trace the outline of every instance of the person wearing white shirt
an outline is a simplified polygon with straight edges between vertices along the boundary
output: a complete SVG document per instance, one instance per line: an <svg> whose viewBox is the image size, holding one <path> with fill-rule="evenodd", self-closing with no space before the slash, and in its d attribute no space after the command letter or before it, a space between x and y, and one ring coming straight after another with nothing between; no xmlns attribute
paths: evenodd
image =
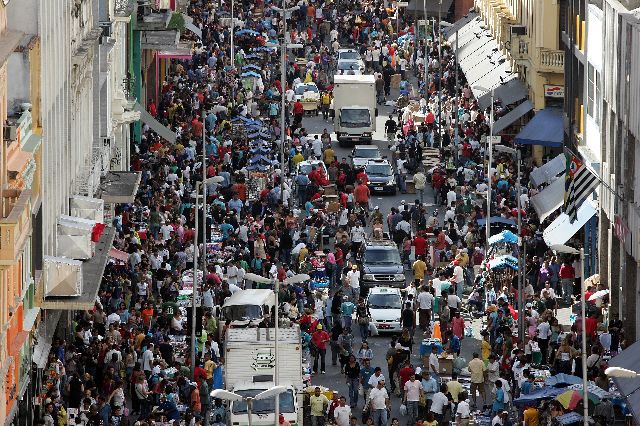
<svg viewBox="0 0 640 426"><path fill-rule="evenodd" d="M238 267L233 263L227 267L227 283L230 285L236 285L237 283Z"/></svg>
<svg viewBox="0 0 640 426"><path fill-rule="evenodd" d="M434 416L439 425L443 422L445 407L450 404L448 399L445 393L447 392L447 387L445 383L440 386L440 391L433 395L432 402L430 409Z"/></svg>
<svg viewBox="0 0 640 426"><path fill-rule="evenodd" d="M154 356L153 351L154 347L153 343L149 343L147 350L143 353L142 358L142 362L143 370L146 372L151 372L153 368L153 364Z"/></svg>
<svg viewBox="0 0 640 426"><path fill-rule="evenodd" d="M373 388L377 387L378 383L382 381L382 382L386 381L384 376L381 372L381 370L378 366L375 370L374 374L369 378L368 385L372 388Z"/></svg>
<svg viewBox="0 0 640 426"><path fill-rule="evenodd" d="M433 346L431 354L429 356L429 362L428 369L430 374L438 381L439 379L439 359L437 353L437 347Z"/></svg>
<svg viewBox="0 0 640 426"><path fill-rule="evenodd" d="M457 199L457 197L456 193L452 187L447 193L447 205L449 206L454 206Z"/></svg>
<svg viewBox="0 0 640 426"><path fill-rule="evenodd" d="M421 382L416 380L415 374L410 377L410 379L404 384L404 394L405 404L407 408L407 414L410 420L410 424L414 424L418 418L418 410L420 398L423 394L423 390Z"/></svg>
<svg viewBox="0 0 640 426"><path fill-rule="evenodd" d="M346 276L352 292L352 300L357 301L360 294L360 272L355 264L354 264L351 269Z"/></svg>
<svg viewBox="0 0 640 426"><path fill-rule="evenodd" d="M351 416L352 411L350 406L346 405L346 398L343 396L341 396L339 402L340 405L334 409L334 416L337 426L348 426Z"/></svg>
<svg viewBox="0 0 640 426"><path fill-rule="evenodd" d="M368 402L371 410L374 425L385 426L387 425L387 409L390 405L390 399L387 391L384 386L385 384L384 379L378 382L376 387L370 390L368 398L369 398Z"/></svg>
<svg viewBox="0 0 640 426"><path fill-rule="evenodd" d="M461 426L468 426L470 422L470 418L471 412L470 406L466 398L466 393L462 393L458 395L459 400L456 411L456 425Z"/></svg>
<svg viewBox="0 0 640 426"><path fill-rule="evenodd" d="M111 324L115 324L120 322L120 317L118 313L117 312L113 312L107 317L106 322L106 328L108 329Z"/></svg>
<svg viewBox="0 0 640 426"><path fill-rule="evenodd" d="M431 315L433 307L434 297L426 288L422 288L422 291L418 294L417 299L418 306L419 312L419 324L424 331L428 327L431 320Z"/></svg>

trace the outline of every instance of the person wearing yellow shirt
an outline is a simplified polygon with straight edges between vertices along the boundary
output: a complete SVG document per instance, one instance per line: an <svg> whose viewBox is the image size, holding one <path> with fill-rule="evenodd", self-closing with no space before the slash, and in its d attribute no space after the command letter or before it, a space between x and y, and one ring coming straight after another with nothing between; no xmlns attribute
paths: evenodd
<svg viewBox="0 0 640 426"><path fill-rule="evenodd" d="M329 167L336 159L335 152L330 145L328 148L324 150L324 162L327 167Z"/></svg>
<svg viewBox="0 0 640 426"><path fill-rule="evenodd" d="M469 263L469 258L468 251L466 248L459 251L456 257L456 260L458 260L461 267L465 268L467 267Z"/></svg>
<svg viewBox="0 0 640 426"><path fill-rule="evenodd" d="M540 426L539 412L537 408L533 405L529 405L523 412L523 426Z"/></svg>
<svg viewBox="0 0 640 426"><path fill-rule="evenodd" d="M427 266L423 259L422 260L422 256L418 256L418 259L414 262L412 267L416 286L420 285L421 281L424 279L425 273Z"/></svg>
<svg viewBox="0 0 640 426"><path fill-rule="evenodd" d="M484 333L481 347L482 345L482 357L483 361L488 362L489 358L491 354L491 345L489 340L489 336L490 337L488 333Z"/></svg>
<svg viewBox="0 0 640 426"><path fill-rule="evenodd" d="M479 392L482 398L484 405L488 405L485 389L485 372L487 369L484 362L480 358L478 353L474 353L473 358L469 363L468 367L470 374L470 382L471 380L470 392L473 405L477 407L476 393Z"/></svg>
<svg viewBox="0 0 640 426"><path fill-rule="evenodd" d="M300 162L304 161L304 156L303 156L301 151L301 147L297 147L296 149L296 153L291 159L294 170Z"/></svg>
<svg viewBox="0 0 640 426"><path fill-rule="evenodd" d="M204 368L206 372L207 376L207 380L208 380L212 379L214 371L217 368L217 364L211 359L211 354L209 353L205 353L205 357Z"/></svg>
<svg viewBox="0 0 640 426"><path fill-rule="evenodd" d="M298 257L299 262L303 262L307 257L309 253L309 249L305 246L300 249Z"/></svg>
<svg viewBox="0 0 640 426"><path fill-rule="evenodd" d="M457 403L459 402L459 395L463 390L462 384L458 381L458 377L456 373L452 373L452 377L451 380L446 383L447 387L448 390L452 397L454 402Z"/></svg>

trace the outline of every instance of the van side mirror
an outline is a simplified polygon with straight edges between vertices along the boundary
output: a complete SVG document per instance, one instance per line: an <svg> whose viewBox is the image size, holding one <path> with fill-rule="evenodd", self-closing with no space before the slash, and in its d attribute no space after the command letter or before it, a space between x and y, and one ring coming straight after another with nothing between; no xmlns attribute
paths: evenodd
<svg viewBox="0 0 640 426"><path fill-rule="evenodd" d="M375 115L377 118L378 114L378 108L375 108Z"/></svg>

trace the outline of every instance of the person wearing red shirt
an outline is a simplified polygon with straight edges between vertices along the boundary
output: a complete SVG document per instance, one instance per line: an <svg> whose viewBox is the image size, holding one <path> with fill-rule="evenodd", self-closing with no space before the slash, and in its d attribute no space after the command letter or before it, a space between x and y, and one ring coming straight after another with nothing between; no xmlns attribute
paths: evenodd
<svg viewBox="0 0 640 426"><path fill-rule="evenodd" d="M415 248L415 255L417 259L418 257L419 256L426 256L427 242L427 240L422 236L422 232L419 232L414 239L412 243L412 244Z"/></svg>
<svg viewBox="0 0 640 426"><path fill-rule="evenodd" d="M585 323L585 332L586 330L587 339L590 339L592 342L594 338L595 340L598 323L598 322L596 314L591 314L586 318Z"/></svg>
<svg viewBox="0 0 640 426"><path fill-rule="evenodd" d="M406 360L405 363L404 367L399 371L400 385L400 389L404 389L404 384L408 381L410 380L411 376L415 375L415 371L413 367L411 365L409 360Z"/></svg>
<svg viewBox="0 0 640 426"><path fill-rule="evenodd" d="M575 278L575 270L571 264L566 260L562 264L559 271L559 277L561 281L562 294L564 302L567 304L570 304L573 293L573 286Z"/></svg>
<svg viewBox="0 0 640 426"><path fill-rule="evenodd" d="M425 117L425 123L428 124L433 124L435 120L435 117L432 111L431 112L430 109Z"/></svg>
<svg viewBox="0 0 640 426"><path fill-rule="evenodd" d="M364 170L363 168L356 176L356 180L362 183L367 184L369 181L368 176Z"/></svg>
<svg viewBox="0 0 640 426"><path fill-rule="evenodd" d="M197 117L192 120L192 126L194 134L195 137L200 138L202 137L203 128L203 124L199 121Z"/></svg>
<svg viewBox="0 0 640 426"><path fill-rule="evenodd" d="M157 108L155 102L151 99L150 98L148 104L147 108L150 115L155 118L157 115Z"/></svg>
<svg viewBox="0 0 640 426"><path fill-rule="evenodd" d="M320 357L320 365L321 373L324 374L325 372L325 367L326 345L330 341L330 337L328 333L324 330L322 325L318 323L316 330L312 333L311 343L315 348L315 352L313 368L313 372L317 374L318 370L318 360Z"/></svg>
<svg viewBox="0 0 640 426"><path fill-rule="evenodd" d="M294 125L297 126L301 124L304 113L304 109L303 104L299 101L301 100L297 100L293 105Z"/></svg>
<svg viewBox="0 0 640 426"><path fill-rule="evenodd" d="M361 182L354 190L354 196L356 203L368 209L368 204L370 195L370 191L367 185Z"/></svg>

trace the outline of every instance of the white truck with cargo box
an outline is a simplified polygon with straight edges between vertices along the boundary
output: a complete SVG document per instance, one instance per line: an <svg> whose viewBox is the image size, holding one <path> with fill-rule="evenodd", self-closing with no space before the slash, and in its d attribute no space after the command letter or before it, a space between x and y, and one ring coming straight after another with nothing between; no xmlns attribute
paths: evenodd
<svg viewBox="0 0 640 426"><path fill-rule="evenodd" d="M371 75L334 75L334 82L332 108L334 116L334 130L341 145L347 143L371 143L376 127L377 110L376 106L375 77Z"/></svg>
<svg viewBox="0 0 640 426"><path fill-rule="evenodd" d="M246 397L252 397L275 386L275 365L277 360L279 365L278 374L278 385L288 387L287 391L279 395L279 411L292 426L302 426L303 410L303 396L302 345L299 326L278 328L278 361L275 357L275 328L231 328L227 330L224 345L225 358L224 371L225 386L227 390ZM246 401L230 402L228 408L228 426L252 426L274 425L275 399L253 400L251 422L249 423Z"/></svg>

